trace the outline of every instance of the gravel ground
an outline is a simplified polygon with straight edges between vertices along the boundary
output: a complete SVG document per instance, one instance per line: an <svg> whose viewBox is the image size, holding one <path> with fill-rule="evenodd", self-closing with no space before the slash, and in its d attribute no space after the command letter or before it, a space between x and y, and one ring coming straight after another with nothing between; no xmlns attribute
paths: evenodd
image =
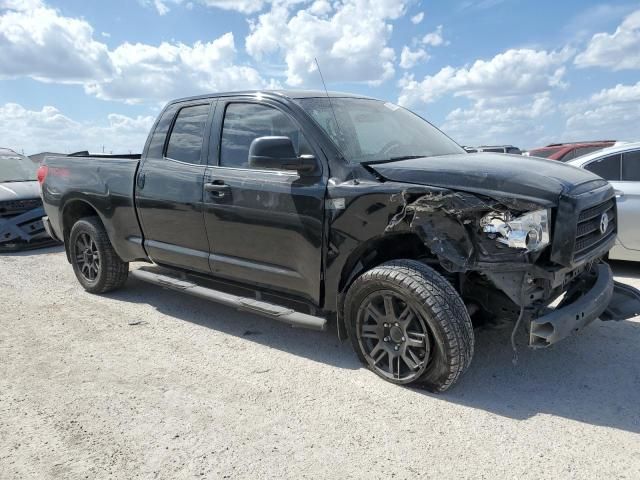
<svg viewBox="0 0 640 480"><path fill-rule="evenodd" d="M640 478L640 320L617 323L597 322L581 334L543 352L521 348L518 366L512 366L507 331L476 331L476 356L469 371L452 391L439 395L389 385L361 367L348 344L340 344L332 330L324 333L292 329L276 322L130 280L123 291L103 296L88 295L80 288L59 247L0 257L0 479L159 478L333 478ZM639 284L640 265L616 265L617 278Z"/></svg>

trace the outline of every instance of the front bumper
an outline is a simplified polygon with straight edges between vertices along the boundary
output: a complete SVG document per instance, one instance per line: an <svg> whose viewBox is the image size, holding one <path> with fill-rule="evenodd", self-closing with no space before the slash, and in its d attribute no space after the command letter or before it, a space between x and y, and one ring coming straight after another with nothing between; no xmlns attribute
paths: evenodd
<svg viewBox="0 0 640 480"><path fill-rule="evenodd" d="M0 251L12 251L27 248L38 247L55 242L47 233L43 224L42 219L44 215L44 209L39 207L8 218L0 218Z"/></svg>
<svg viewBox="0 0 640 480"><path fill-rule="evenodd" d="M577 299L567 304L560 303L559 307L540 317L531 320L529 345L534 348L543 348L553 344L580 330L595 320L607 310L614 294L614 286L613 275L609 266L603 262L595 265L588 278L582 280L586 285L581 286L582 293ZM574 293L569 290L568 295Z"/></svg>

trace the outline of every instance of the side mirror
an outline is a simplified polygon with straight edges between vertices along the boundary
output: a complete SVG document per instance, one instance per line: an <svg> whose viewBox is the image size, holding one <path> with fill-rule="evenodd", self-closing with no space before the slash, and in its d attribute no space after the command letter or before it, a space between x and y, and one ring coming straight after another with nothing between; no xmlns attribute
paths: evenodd
<svg viewBox="0 0 640 480"><path fill-rule="evenodd" d="M296 171L302 175L307 174L311 174L316 171L317 165L316 158L312 155L307 155L297 156L290 137L280 136L266 136L254 139L251 144L249 150L249 165L253 168L260 169Z"/></svg>

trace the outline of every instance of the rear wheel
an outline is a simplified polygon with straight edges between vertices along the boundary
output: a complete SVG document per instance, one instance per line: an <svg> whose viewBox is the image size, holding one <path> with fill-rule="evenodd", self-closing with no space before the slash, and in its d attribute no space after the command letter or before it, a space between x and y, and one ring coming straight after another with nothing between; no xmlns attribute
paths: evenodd
<svg viewBox="0 0 640 480"><path fill-rule="evenodd" d="M84 289L92 293L103 293L120 288L127 280L129 268L129 264L121 260L114 250L102 224L97 217L88 217L77 221L72 227L69 238L69 250L74 273Z"/></svg>
<svg viewBox="0 0 640 480"><path fill-rule="evenodd" d="M379 376L393 383L402 384L416 383L432 391L444 391L454 384L469 366L473 355L474 339L472 324L463 301L450 283L435 271L423 263L412 260L397 260L385 263L366 272L356 279L348 291L345 301L345 312L351 340L354 348L365 365Z"/></svg>

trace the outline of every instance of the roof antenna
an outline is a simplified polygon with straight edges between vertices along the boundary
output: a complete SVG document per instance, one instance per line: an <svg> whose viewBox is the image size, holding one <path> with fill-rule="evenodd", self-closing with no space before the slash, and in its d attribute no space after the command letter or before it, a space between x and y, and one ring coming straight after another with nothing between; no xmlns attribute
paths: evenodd
<svg viewBox="0 0 640 480"><path fill-rule="evenodd" d="M338 139L342 140L342 133L340 129L336 114L332 102L330 95L329 95L319 63L316 57L314 57L315 62L317 66L324 88L327 97L330 105L336 126L337 134L340 138Z"/></svg>

